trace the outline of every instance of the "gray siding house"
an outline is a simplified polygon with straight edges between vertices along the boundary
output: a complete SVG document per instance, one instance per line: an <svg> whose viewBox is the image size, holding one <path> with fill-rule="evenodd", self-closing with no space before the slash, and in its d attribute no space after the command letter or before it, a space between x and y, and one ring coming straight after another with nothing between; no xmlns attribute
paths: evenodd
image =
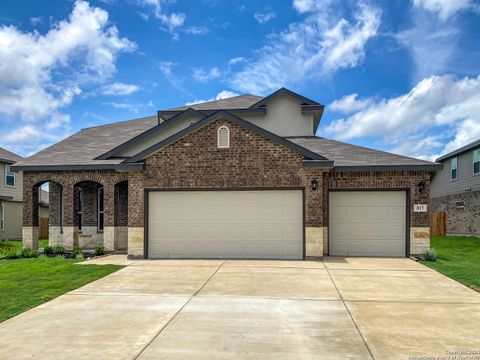
<svg viewBox="0 0 480 360"><path fill-rule="evenodd" d="M436 212L439 211L445 211L447 215L447 234L456 235L475 235L480 236L480 139L439 158L436 162L443 163L443 170L436 172L432 179L431 184L432 210Z"/></svg>
<svg viewBox="0 0 480 360"><path fill-rule="evenodd" d="M16 173L11 170L11 165L24 158L5 149L0 148L0 240L5 239L20 239L22 236L22 220L23 198L23 178L21 172Z"/></svg>

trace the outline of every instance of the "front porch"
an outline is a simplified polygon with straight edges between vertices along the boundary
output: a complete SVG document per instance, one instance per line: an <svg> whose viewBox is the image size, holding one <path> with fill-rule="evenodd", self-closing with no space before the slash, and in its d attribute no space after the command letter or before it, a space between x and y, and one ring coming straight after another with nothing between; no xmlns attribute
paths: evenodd
<svg viewBox="0 0 480 360"><path fill-rule="evenodd" d="M50 195L49 230L49 246L62 246L67 250L72 250L75 246L84 249L94 249L101 246L108 252L128 250L128 173L109 171L58 172L24 173L23 247L29 249L37 249L39 234L39 194L41 186L48 182Z"/></svg>

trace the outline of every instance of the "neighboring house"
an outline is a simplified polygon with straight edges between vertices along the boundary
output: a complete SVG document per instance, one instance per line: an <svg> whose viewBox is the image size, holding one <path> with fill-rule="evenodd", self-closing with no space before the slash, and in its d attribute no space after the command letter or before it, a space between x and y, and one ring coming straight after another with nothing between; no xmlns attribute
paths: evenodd
<svg viewBox="0 0 480 360"><path fill-rule="evenodd" d="M22 157L0 147L0 239L22 239L22 219L23 197L23 182L22 173L16 173L11 170L11 165L18 161L23 159Z"/></svg>
<svg viewBox="0 0 480 360"><path fill-rule="evenodd" d="M245 95L160 111L154 116L84 129L68 138L16 164L15 169L24 172L24 247L37 247L38 221L36 206L39 186L48 181L50 185L50 240L70 249L77 245L86 248L104 246L107 251L126 250L131 258L266 258L289 259L317 258L323 255L396 256L402 257L418 253L429 247L430 178L432 172L440 168L438 164L356 146L315 136L325 106L283 88L266 97Z"/></svg>
<svg viewBox="0 0 480 360"><path fill-rule="evenodd" d="M480 139L441 157L436 161L444 164L443 169L434 175L432 179L431 186L432 205L433 211L445 211L447 221L446 226L447 234L475 235L480 236Z"/></svg>

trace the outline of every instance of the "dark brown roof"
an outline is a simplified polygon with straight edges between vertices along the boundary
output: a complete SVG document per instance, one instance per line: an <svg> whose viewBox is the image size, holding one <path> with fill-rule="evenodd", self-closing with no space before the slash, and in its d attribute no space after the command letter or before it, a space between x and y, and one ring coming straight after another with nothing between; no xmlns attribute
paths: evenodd
<svg viewBox="0 0 480 360"><path fill-rule="evenodd" d="M456 150L446 154L442 156L435 161L439 162L443 162L445 160L450 158L461 154L470 150L472 150L476 148L480 148L480 139L477 140L466 145Z"/></svg>
<svg viewBox="0 0 480 360"><path fill-rule="evenodd" d="M311 137L288 137L287 139L299 145L324 156L335 163L335 167L374 166L399 166L424 165L431 166L435 163L418 159L354 145L338 141L319 137L309 136Z"/></svg>
<svg viewBox="0 0 480 360"><path fill-rule="evenodd" d="M3 148L0 147L0 161L6 162L9 163L14 163L18 161L22 160L24 159L20 156Z"/></svg>
<svg viewBox="0 0 480 360"><path fill-rule="evenodd" d="M242 95L223 99L205 102L194 104L168 109L168 111L182 111L187 109L192 108L196 110L221 110L242 109L246 109L261 100L264 97L248 94Z"/></svg>
<svg viewBox="0 0 480 360"><path fill-rule="evenodd" d="M84 129L61 141L17 163L16 166L43 166L47 165L51 166L70 165L112 165L121 163L124 159L104 160L93 160L97 157L117 146L140 134L156 125L158 121L156 116L148 117L93 127Z"/></svg>

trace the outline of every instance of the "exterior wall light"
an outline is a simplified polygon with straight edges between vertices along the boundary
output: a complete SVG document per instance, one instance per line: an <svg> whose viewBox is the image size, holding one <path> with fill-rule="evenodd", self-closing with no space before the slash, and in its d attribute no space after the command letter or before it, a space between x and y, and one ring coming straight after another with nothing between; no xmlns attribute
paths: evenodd
<svg viewBox="0 0 480 360"><path fill-rule="evenodd" d="M311 180L311 189L312 191L316 191L318 187L318 180L315 178Z"/></svg>
<svg viewBox="0 0 480 360"><path fill-rule="evenodd" d="M418 192L421 193L425 190L425 185L426 185L424 180L422 180L417 184L418 190Z"/></svg>

